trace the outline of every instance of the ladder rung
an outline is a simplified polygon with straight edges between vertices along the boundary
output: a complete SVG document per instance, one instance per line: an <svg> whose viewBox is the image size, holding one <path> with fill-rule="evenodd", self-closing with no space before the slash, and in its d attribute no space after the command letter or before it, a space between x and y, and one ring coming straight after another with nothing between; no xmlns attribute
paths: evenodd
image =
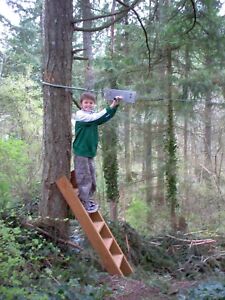
<svg viewBox="0 0 225 300"><path fill-rule="evenodd" d="M113 238L109 237L111 238L103 238L103 241L107 249L109 249L111 247L113 240Z"/></svg>
<svg viewBox="0 0 225 300"><path fill-rule="evenodd" d="M123 254L115 254L117 255L112 255L113 259L118 267L120 267L122 262L123 256Z"/></svg>
<svg viewBox="0 0 225 300"><path fill-rule="evenodd" d="M94 225L97 231L100 232L103 227L105 223L103 221L99 221L97 222L93 222Z"/></svg>

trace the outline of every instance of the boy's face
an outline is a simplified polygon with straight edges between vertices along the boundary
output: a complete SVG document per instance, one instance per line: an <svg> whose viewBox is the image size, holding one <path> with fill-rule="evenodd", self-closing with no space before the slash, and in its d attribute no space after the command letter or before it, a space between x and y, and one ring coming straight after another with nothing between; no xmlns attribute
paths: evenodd
<svg viewBox="0 0 225 300"><path fill-rule="evenodd" d="M94 109L95 103L93 100L89 99L83 99L81 103L81 108L85 111L92 111Z"/></svg>

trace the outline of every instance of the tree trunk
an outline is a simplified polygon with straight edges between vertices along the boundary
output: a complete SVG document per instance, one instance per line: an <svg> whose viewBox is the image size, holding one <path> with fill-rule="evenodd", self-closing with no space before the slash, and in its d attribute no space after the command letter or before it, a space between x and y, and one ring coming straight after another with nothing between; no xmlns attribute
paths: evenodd
<svg viewBox="0 0 225 300"><path fill-rule="evenodd" d="M203 174L203 178L208 181L210 176L208 171L206 170L213 171L212 160L211 161L212 155L212 103L211 105L212 92L210 87L207 88L206 95L204 111L204 126L205 124L204 133L204 165L207 170L204 169L202 173ZM208 52L206 55L206 59L205 63L208 68L212 68L212 60Z"/></svg>
<svg viewBox="0 0 225 300"><path fill-rule="evenodd" d="M44 132L43 136L44 142L44 153L42 183L42 198L40 202L40 215L44 218L48 220L48 225L54 228L60 236L67 236L68 225L65 219L68 213L68 209L65 201L55 184L56 179L63 175L70 176L71 144L71 94L67 90L44 85L43 91L44 95ZM44 81L61 85L71 85L72 62L72 37L73 33L72 22L73 17L72 15L73 9L72 0L45 0L43 17L44 27L44 58L43 56L44 72L43 77Z"/></svg>
<svg viewBox="0 0 225 300"><path fill-rule="evenodd" d="M164 118L159 118L156 126L157 142L158 146L156 148L157 159L156 168L156 189L155 198L157 206L162 206L165 202L165 191L166 187L165 182L165 171L166 155L164 147L164 142L165 142L163 137L166 124ZM167 73L166 63L163 58L159 63L157 67L158 82L159 88L159 97L165 100L167 96L166 93L167 86L166 77L166 71ZM164 26L167 21L166 16L166 8L164 0L158 0L156 5L158 5L158 9L156 11L156 19L159 24L159 27ZM158 50L158 55L161 57L165 57L165 50L162 46Z"/></svg>
<svg viewBox="0 0 225 300"><path fill-rule="evenodd" d="M189 197L189 189L188 182L186 181L188 174L188 115L186 111L184 113L184 149L183 153L184 157L184 177L185 183L184 187L185 201L186 206L188 205ZM188 45L186 45L185 50L185 80L187 81L189 76L190 68L190 58ZM189 91L188 90L187 84L186 82L183 88L183 100L186 101L188 100L188 95Z"/></svg>
<svg viewBox="0 0 225 300"><path fill-rule="evenodd" d="M85 73L85 80L84 85L87 90L92 90L94 86L94 79L92 63L93 58L92 43L92 33L90 32L83 32L83 49L84 47L83 56L88 59L87 60L87 64L86 65L84 75ZM83 0L81 1L82 15L83 19L89 19L92 17L91 8L91 4L89 0ZM91 28L92 26L92 20L88 20L83 22L83 28Z"/></svg>
<svg viewBox="0 0 225 300"><path fill-rule="evenodd" d="M119 197L118 180L118 168L117 149L117 145L118 141L117 137L115 120L111 119L109 124L104 125L102 136L102 145L103 161L103 165L104 177L106 184L106 190L107 200L109 201L110 215L111 220L116 221L117 219L117 205Z"/></svg>
<svg viewBox="0 0 225 300"><path fill-rule="evenodd" d="M124 109L125 109L125 112L126 116L124 119L124 124L125 136L124 140L125 156L125 170L126 182L131 182L132 178L131 167L131 122L131 107L130 105L126 105ZM125 28L124 39L124 50L126 57L129 53L129 34L127 30ZM129 23L128 20L128 14L125 18L125 24L127 27ZM129 79L127 78L125 78L126 84L129 85Z"/></svg>
<svg viewBox="0 0 225 300"><path fill-rule="evenodd" d="M124 120L124 130L125 134L124 138L125 156L125 170L126 182L130 182L132 181L131 162L131 125L130 121L131 117L131 108L129 104L125 107L126 118Z"/></svg>
<svg viewBox="0 0 225 300"><path fill-rule="evenodd" d="M114 117L110 122L110 124L106 124L103 129L102 140L103 164L105 183L106 181L106 188L107 200L109 201L110 215L111 220L116 221L118 213L117 214L118 207L117 209L119 196L118 181L118 166L117 149L117 145L118 141L117 134L118 125L116 122ZM111 55L112 61L114 54L114 28L112 25L111 30ZM112 71L111 76L111 84L112 88L116 88L116 79L114 74ZM114 13L115 7L115 0L113 0L111 13Z"/></svg>
<svg viewBox="0 0 225 300"><path fill-rule="evenodd" d="M163 147L163 137L162 132L164 129L164 125L162 119L161 122L158 126L157 124L157 135L159 136L157 139L158 147L157 145L156 151L157 155L156 174L157 174L156 181L157 179L156 188L156 192L155 196L156 204L159 206L161 206L165 204L165 153Z"/></svg>
<svg viewBox="0 0 225 300"><path fill-rule="evenodd" d="M205 125L204 144L205 162L205 167L208 169L212 169L211 163L212 165L211 158L211 148L212 130L212 122L211 118L212 112L211 97L211 93L212 92L208 91L206 96L205 105L205 109L204 113L205 117Z"/></svg>
<svg viewBox="0 0 225 300"><path fill-rule="evenodd" d="M190 151L191 151L190 155L192 159L191 161L192 169L192 175L196 176L198 179L199 180L200 180L199 167L199 159L197 149L197 144L198 144L196 136L197 129L194 125L194 128L191 129L190 139L191 143L190 144L191 148Z"/></svg>
<svg viewBox="0 0 225 300"><path fill-rule="evenodd" d="M176 141L174 129L174 114L173 110L172 89L172 52L169 45L167 51L167 76L168 80L167 89L168 109L167 124L167 139L166 143L167 157L166 171L167 187L167 199L169 203L170 207L171 227L174 230L176 230L177 222L176 210L177 204L177 188L176 183L177 185L176 178Z"/></svg>
<svg viewBox="0 0 225 300"><path fill-rule="evenodd" d="M145 151L146 169L146 202L149 207L151 207L151 205L153 197L153 180L152 161L152 122L149 115L148 117L147 115L148 120L146 120L144 135L145 137L145 143L144 147ZM151 218L151 213L149 213L147 217L147 221L150 226Z"/></svg>
<svg viewBox="0 0 225 300"><path fill-rule="evenodd" d="M152 173L152 127L151 120L146 120L144 135L145 136L144 143L145 143L144 147L145 151L146 171L146 177L145 175L146 181L146 203L151 204L153 196L153 192L152 175L153 171Z"/></svg>

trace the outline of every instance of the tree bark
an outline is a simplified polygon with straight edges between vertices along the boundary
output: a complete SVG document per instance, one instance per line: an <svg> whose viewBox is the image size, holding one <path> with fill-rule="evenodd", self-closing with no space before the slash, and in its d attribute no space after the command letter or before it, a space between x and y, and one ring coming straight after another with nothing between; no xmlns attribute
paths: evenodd
<svg viewBox="0 0 225 300"><path fill-rule="evenodd" d="M83 55L87 60L87 65L86 63L84 75L85 75L85 80L84 85L87 90L92 90L94 86L94 79L92 63L93 59L92 42L92 32L88 32L84 31L83 34L83 49L84 47ZM82 0L81 3L82 15L83 19L89 19L92 17L91 8L91 4L89 0ZM87 21L83 21L83 28L91 28L92 26L92 21L90 20L85 20Z"/></svg>
<svg viewBox="0 0 225 300"><path fill-rule="evenodd" d="M157 142L158 146L156 147L157 155L156 173L157 175L156 182L157 180L156 187L156 191L155 195L156 203L159 207L166 203L165 202L165 167L166 159L165 155L166 155L164 147L164 142L163 133L166 125L164 118L159 118L156 126ZM166 78L166 61L162 58L157 67L157 71L159 86L159 95L162 99L166 99L166 89L167 85ZM160 26L164 26L166 22L165 1L163 0L159 0L156 5L159 7L156 10L156 19ZM158 55L164 58L165 54L165 49L161 47L158 50Z"/></svg>
<svg viewBox="0 0 225 300"><path fill-rule="evenodd" d="M103 128L102 140L103 160L104 176L106 184L107 194L107 200L109 201L110 217L112 221L116 221L118 214L118 201L119 197L118 178L118 167L117 146L118 142L117 131L116 133L118 124L116 122L114 117L110 122L110 124L106 124L104 130ZM112 61L114 54L114 26L111 30L111 55ZM111 86L116 89L116 79L115 75L112 70L111 77ZM115 7L115 0L113 0L111 13L114 13Z"/></svg>
<svg viewBox="0 0 225 300"><path fill-rule="evenodd" d="M126 105L125 107L125 111L126 117L124 120L124 125L125 135L124 140L125 158L125 170L126 182L131 182L132 180L131 161L131 115L131 107L130 105ZM124 38L124 51L126 56L128 56L129 52L129 34L127 29L125 29ZM127 27L129 23L128 20L128 14L125 18L125 24ZM129 78L125 78L125 81L128 86L129 84Z"/></svg>
<svg viewBox="0 0 225 300"><path fill-rule="evenodd" d="M147 123L145 124L144 141L145 154L146 168L146 177L145 175L146 181L146 203L150 206L152 201L153 195L153 186L152 181L153 177L152 173L152 124L149 116L148 115L145 121Z"/></svg>
<svg viewBox="0 0 225 300"><path fill-rule="evenodd" d="M107 199L109 203L110 214L110 218L113 222L117 220L117 206L119 197L118 180L118 167L117 150L118 140L116 130L116 122L112 119L109 123L104 125L102 136L102 143L103 163L104 177L106 185L106 189Z"/></svg>
<svg viewBox="0 0 225 300"><path fill-rule="evenodd" d="M42 197L39 209L42 218L47 218L48 224L56 229L58 234L62 237L67 236L68 224L63 220L67 217L68 211L66 203L55 184L56 179L63 175L70 176L71 144L71 94L66 89L44 85L43 89L44 103L44 131L43 135L44 145L43 173L42 178ZM69 86L71 85L72 63L72 37L73 31L72 22L73 18L72 14L73 10L72 0L45 0L43 17L44 35L43 33L44 40L43 67L44 71L43 78L46 82Z"/></svg>
<svg viewBox="0 0 225 300"><path fill-rule="evenodd" d="M211 95L211 91L208 91L206 96L205 105L204 116L205 114L205 124L204 143L205 162L205 166L210 169L212 169L211 163L212 165L211 159L212 153L211 155L212 150L211 152L212 145L211 147L212 131L212 119L211 121L212 115L211 117L212 113Z"/></svg>
<svg viewBox="0 0 225 300"><path fill-rule="evenodd" d="M185 181L186 181L188 174L188 115L185 110L184 119L184 149L183 153L184 157L184 177ZM185 76L185 80L187 81L189 76L190 68L190 63L191 65L190 58L189 49L188 45L186 45L185 50L185 72L184 70ZM189 191L188 182L185 182L184 189L186 207L188 205L189 197ZM188 88L186 82L185 85L183 88L183 100L186 101L188 100L189 93Z"/></svg>
<svg viewBox="0 0 225 300"><path fill-rule="evenodd" d="M167 139L166 143L167 155L166 174L167 184L167 197L169 202L170 208L171 228L176 231L177 223L176 209L177 205L177 188L176 183L177 185L176 174L177 170L176 169L176 142L174 128L174 113L173 109L172 90L172 51L169 45L166 51L167 51L167 98L168 102L167 121Z"/></svg>
<svg viewBox="0 0 225 300"><path fill-rule="evenodd" d="M207 169L211 171L213 171L212 160L212 111L212 102L211 104L212 92L210 86L207 89L206 94L204 112L204 164ZM208 52L206 55L206 61L205 63L208 68L211 68L212 64L212 60ZM209 173L204 169L203 170L203 178L208 181L210 177Z"/></svg>
<svg viewBox="0 0 225 300"><path fill-rule="evenodd" d="M158 123L156 130L156 134L160 137L157 138L157 141L158 145L156 149L157 157L156 172L157 176L156 181L157 179L156 188L155 199L156 203L159 207L165 204L165 152L163 148L163 144L164 142L162 134L162 132L164 129L164 125L162 119L159 125Z"/></svg>
<svg viewBox="0 0 225 300"><path fill-rule="evenodd" d="M131 108L128 103L125 108L126 117L124 121L124 130L125 134L124 139L125 159L125 172L126 182L131 182L132 180L131 161L131 121L130 123L131 115Z"/></svg>

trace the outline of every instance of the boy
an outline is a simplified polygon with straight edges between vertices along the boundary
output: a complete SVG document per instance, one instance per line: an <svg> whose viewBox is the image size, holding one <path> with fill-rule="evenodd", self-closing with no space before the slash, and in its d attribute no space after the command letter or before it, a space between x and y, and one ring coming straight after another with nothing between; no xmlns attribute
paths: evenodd
<svg viewBox="0 0 225 300"><path fill-rule="evenodd" d="M79 197L87 212L92 214L98 210L98 205L93 200L93 195L96 190L96 183L94 162L94 158L96 155L98 143L98 126L106 122L112 118L116 112L119 102L122 98L118 96L114 99L109 107L98 112L93 112L96 102L95 96L92 93L86 92L81 95L80 100L81 110L77 111L76 115L75 134L75 139L73 143L73 151L75 156L74 161L75 167L76 179L79 191Z"/></svg>

